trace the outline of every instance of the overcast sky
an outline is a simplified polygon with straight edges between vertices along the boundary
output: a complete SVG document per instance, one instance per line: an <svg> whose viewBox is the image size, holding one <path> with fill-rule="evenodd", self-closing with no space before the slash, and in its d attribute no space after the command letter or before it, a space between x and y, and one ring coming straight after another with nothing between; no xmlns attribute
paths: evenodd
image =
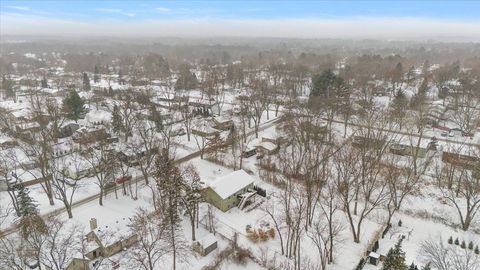
<svg viewBox="0 0 480 270"><path fill-rule="evenodd" d="M480 41L480 1L306 1L144 1L14 1L0 0L0 34L5 35L59 35L154 36L201 37L220 36L251 37L333 38L425 39L465 40Z"/></svg>

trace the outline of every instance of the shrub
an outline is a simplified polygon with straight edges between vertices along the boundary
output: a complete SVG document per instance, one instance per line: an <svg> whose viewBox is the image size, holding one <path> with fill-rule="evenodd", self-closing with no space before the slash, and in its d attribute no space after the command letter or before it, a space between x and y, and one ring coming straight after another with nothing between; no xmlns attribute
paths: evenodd
<svg viewBox="0 0 480 270"><path fill-rule="evenodd" d="M468 245L468 248L471 250L473 250L474 246L473 242L471 240Z"/></svg>
<svg viewBox="0 0 480 270"><path fill-rule="evenodd" d="M362 258L357 265L355 269L356 270L362 270L365 263L365 259L363 258Z"/></svg>
<svg viewBox="0 0 480 270"><path fill-rule="evenodd" d="M453 239L451 235L448 240L448 244L453 244Z"/></svg>
<svg viewBox="0 0 480 270"><path fill-rule="evenodd" d="M454 242L455 245L459 245L459 241L457 237Z"/></svg>
<svg viewBox="0 0 480 270"><path fill-rule="evenodd" d="M250 251L246 249L241 248L237 248L234 254L233 253L233 258L234 262L238 264L244 265L246 264L248 259L251 255Z"/></svg>
<svg viewBox="0 0 480 270"><path fill-rule="evenodd" d="M398 225L400 228L402 226L402 222L403 221L399 220Z"/></svg>
<svg viewBox="0 0 480 270"><path fill-rule="evenodd" d="M259 236L255 230L250 231L247 235L247 236L252 242L257 243L259 239Z"/></svg>
<svg viewBox="0 0 480 270"><path fill-rule="evenodd" d="M461 244L461 248L464 249L466 248L466 244L464 240L462 240Z"/></svg>
<svg viewBox="0 0 480 270"><path fill-rule="evenodd" d="M258 232L258 236L261 241L267 241L269 237L269 235L265 232L263 230L259 229Z"/></svg>
<svg viewBox="0 0 480 270"><path fill-rule="evenodd" d="M276 229L272 228L268 231L268 233L271 239L272 237L272 239L275 238L275 230Z"/></svg>
<svg viewBox="0 0 480 270"><path fill-rule="evenodd" d="M474 251L476 255L477 253L477 255L480 254L480 251L478 245L477 245Z"/></svg>

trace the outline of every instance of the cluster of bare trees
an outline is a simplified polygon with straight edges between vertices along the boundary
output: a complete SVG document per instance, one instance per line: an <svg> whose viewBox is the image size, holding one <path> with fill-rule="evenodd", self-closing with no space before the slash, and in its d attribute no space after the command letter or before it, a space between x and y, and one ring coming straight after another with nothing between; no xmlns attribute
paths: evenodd
<svg viewBox="0 0 480 270"><path fill-rule="evenodd" d="M83 228L77 224L63 221L55 217L49 217L44 219L37 215L23 216L19 223L20 227L19 232L0 237L0 268L5 269L24 269L31 267L43 268L59 270L67 268L74 258L78 258L78 254L84 254L86 247L86 241L83 234Z"/></svg>
<svg viewBox="0 0 480 270"><path fill-rule="evenodd" d="M306 237L312 241L318 249L321 269L335 260L335 251L343 240L340 232L348 226L354 242L358 243L362 241L365 220L379 213L385 214L385 225L390 224L393 216L399 211L405 198L415 193L423 184L423 180L431 164L432 153L420 154L418 142L422 137L406 136L400 135L392 131L392 124L384 109L374 108L359 117L351 128L353 135L344 139L337 139L339 130L333 129L330 136L320 110L317 115L307 111L296 110L286 113L284 127L290 143L282 148L275 163L263 164L265 179L275 179L273 183L279 187L281 192L274 195L275 205L270 204L265 207L265 211L272 221L279 235L282 254L293 259L296 269L301 269L302 258L300 252L300 244ZM401 158L390 153L390 147L402 139L408 142L411 150L408 155Z"/></svg>
<svg viewBox="0 0 480 270"><path fill-rule="evenodd" d="M443 270L453 269L464 270L476 270L480 269L480 258L470 250L465 248L460 248L455 245L447 245L441 238L429 239L423 242L420 247L420 255L424 261L434 269Z"/></svg>

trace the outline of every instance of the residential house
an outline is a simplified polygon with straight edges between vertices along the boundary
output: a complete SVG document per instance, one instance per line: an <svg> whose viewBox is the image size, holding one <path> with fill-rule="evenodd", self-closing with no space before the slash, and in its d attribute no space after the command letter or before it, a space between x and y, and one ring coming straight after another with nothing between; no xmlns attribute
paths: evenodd
<svg viewBox="0 0 480 270"><path fill-rule="evenodd" d="M247 173L243 170L238 170L218 178L208 185L209 186L202 191L203 196L207 202L213 205L224 212L225 212L234 207L239 205L243 194L247 193L253 190L254 186L254 178Z"/></svg>
<svg viewBox="0 0 480 270"><path fill-rule="evenodd" d="M90 128L82 127L75 131L73 135L73 141L80 144L86 144L93 143L95 142L104 140L110 137L111 136L107 133L105 128L101 127Z"/></svg>
<svg viewBox="0 0 480 270"><path fill-rule="evenodd" d="M97 220L93 217L90 222L91 231L86 235L87 241L87 250L85 256L91 260L101 257L109 257L118 253L134 245L138 241L137 234L131 232L128 226L130 222L130 218L122 218L104 226L97 226Z"/></svg>

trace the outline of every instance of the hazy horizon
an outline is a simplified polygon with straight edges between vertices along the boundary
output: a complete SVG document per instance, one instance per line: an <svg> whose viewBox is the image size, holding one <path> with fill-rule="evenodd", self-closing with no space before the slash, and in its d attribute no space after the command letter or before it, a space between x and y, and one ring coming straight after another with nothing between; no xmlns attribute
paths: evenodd
<svg viewBox="0 0 480 270"><path fill-rule="evenodd" d="M207 1L141 1L135 2L125 1L77 2L53 1L49 2L9 1L1 0L0 32L3 37L14 35L56 36L129 37L169 37L192 38L236 37L247 38L289 38L312 39L322 38L345 39L416 40L429 40L467 42L471 41L476 42L480 41L480 20L474 12L480 10L480 3L469 1L447 2L421 1L395 2L367 1L341 1L337 2L323 1L296 2L288 1L277 3L267 2Z"/></svg>

